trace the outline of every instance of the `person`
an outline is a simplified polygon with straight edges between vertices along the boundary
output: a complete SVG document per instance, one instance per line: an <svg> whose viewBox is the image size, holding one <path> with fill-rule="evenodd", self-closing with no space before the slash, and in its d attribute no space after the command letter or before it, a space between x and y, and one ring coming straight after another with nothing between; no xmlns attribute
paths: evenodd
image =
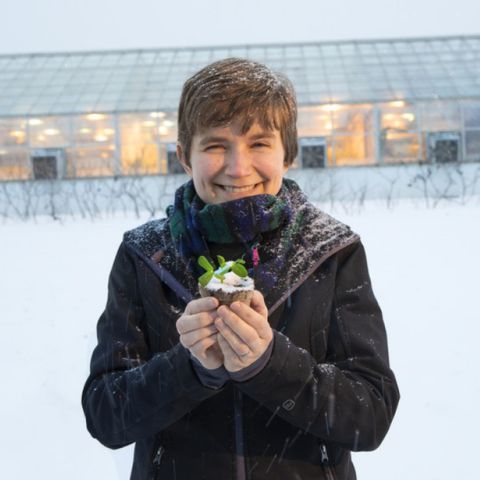
<svg viewBox="0 0 480 480"><path fill-rule="evenodd" d="M209 64L184 83L178 114L178 158L191 179L177 190L166 218L153 220L125 234L110 273L107 305L97 325L98 344L92 355L90 375L83 390L82 401L89 432L105 446L115 449L135 442L131 479L352 479L356 478L350 452L377 448L387 433L399 400L397 383L389 365L386 334L381 312L373 293L361 238L349 228L312 205L295 182L283 177L297 155L296 102L293 87L286 78L257 62L233 58ZM220 306L214 297L198 298L198 278L203 272L196 261L201 254L214 261L219 254L228 259L242 258L256 288L250 305L240 302Z"/></svg>

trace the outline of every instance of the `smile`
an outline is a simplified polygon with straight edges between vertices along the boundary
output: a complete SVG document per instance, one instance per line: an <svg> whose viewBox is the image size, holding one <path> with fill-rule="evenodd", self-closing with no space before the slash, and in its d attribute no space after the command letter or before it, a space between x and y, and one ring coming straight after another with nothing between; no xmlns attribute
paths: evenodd
<svg viewBox="0 0 480 480"><path fill-rule="evenodd" d="M236 193L247 192L252 190L256 187L257 183L252 185L239 187L234 186L220 185L221 188L230 193Z"/></svg>

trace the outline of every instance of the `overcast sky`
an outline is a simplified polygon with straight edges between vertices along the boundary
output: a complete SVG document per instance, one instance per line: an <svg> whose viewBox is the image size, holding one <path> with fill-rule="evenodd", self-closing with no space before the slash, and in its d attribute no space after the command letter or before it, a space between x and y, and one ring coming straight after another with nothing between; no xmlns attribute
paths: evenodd
<svg viewBox="0 0 480 480"><path fill-rule="evenodd" d="M480 0L243 0L6 0L1 4L0 53L16 53L143 48L170 46L220 45L372 38L388 38L418 36L432 36L480 33Z"/></svg>

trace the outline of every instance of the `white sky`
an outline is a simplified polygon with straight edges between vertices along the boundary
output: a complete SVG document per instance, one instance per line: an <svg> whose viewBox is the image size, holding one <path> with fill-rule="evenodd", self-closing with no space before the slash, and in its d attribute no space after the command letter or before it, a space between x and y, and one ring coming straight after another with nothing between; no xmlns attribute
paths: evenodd
<svg viewBox="0 0 480 480"><path fill-rule="evenodd" d="M347 39L450 35L479 33L480 0L474 0L215 0L172 0L168 2L160 0L8 0L1 5L0 54L133 48L149 48L169 46L221 45Z"/></svg>

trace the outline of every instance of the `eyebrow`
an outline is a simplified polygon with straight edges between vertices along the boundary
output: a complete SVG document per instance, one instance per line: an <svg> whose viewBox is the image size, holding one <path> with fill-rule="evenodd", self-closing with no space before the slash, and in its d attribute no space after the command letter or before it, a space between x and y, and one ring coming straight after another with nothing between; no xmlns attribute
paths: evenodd
<svg viewBox="0 0 480 480"><path fill-rule="evenodd" d="M229 140L225 137L221 136L215 136L211 135L213 136L207 136L200 140L199 144L201 145L205 145L211 143L224 142ZM275 138L275 134L272 132L267 131L263 131L261 132L253 135L249 137L248 136L248 140L254 141L259 139L266 138Z"/></svg>

